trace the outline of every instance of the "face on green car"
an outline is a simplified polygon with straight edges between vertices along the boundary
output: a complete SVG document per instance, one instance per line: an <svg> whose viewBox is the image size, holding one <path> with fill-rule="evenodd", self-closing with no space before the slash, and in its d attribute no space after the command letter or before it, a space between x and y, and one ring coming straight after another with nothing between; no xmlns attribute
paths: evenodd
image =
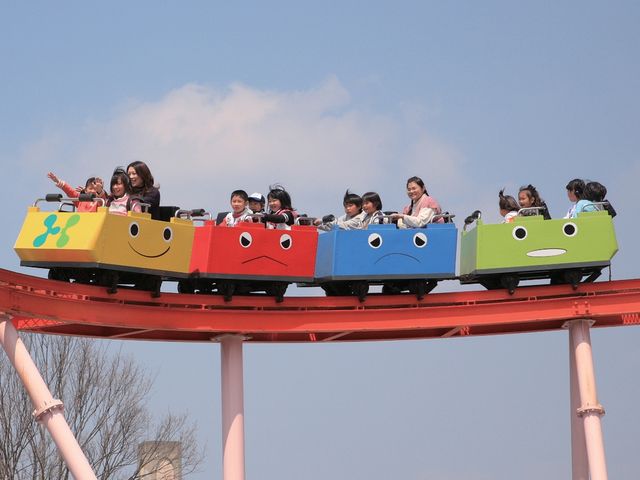
<svg viewBox="0 0 640 480"><path fill-rule="evenodd" d="M561 264L574 265L583 263L609 261L618 249L611 217L599 214L570 219L543 220L541 216L527 217L518 217L514 223L500 224L481 224L476 227L477 231L467 238L463 237L463 255L475 256L475 265L468 265L472 269L493 269Z"/></svg>

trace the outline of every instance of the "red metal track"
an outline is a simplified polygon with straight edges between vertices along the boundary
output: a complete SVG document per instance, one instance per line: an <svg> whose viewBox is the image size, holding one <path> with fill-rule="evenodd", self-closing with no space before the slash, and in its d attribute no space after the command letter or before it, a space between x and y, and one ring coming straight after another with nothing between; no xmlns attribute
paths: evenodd
<svg viewBox="0 0 640 480"><path fill-rule="evenodd" d="M230 332L244 334L253 342L310 342L390 340L516 333L560 329L566 320L588 318L595 320L594 327L640 325L640 279L582 284L575 291L569 286L541 286L519 288L513 296L503 291L475 291L429 294L420 302L410 294L392 296L372 295L363 303L352 297L286 297L283 303L276 303L273 298L260 296L238 297L227 303L219 296L164 293L154 300L148 292L121 289L115 294L107 294L106 288L53 281L0 269L0 310L12 315L17 329L49 333L108 338L173 341L207 341Z"/></svg>

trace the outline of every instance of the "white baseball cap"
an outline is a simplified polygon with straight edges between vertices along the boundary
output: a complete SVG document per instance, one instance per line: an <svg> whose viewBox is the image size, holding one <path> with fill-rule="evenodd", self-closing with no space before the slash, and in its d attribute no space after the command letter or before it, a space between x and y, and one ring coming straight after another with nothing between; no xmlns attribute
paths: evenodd
<svg viewBox="0 0 640 480"><path fill-rule="evenodd" d="M261 203L265 203L265 198L262 194L258 192L255 192L248 196L249 201L256 201Z"/></svg>

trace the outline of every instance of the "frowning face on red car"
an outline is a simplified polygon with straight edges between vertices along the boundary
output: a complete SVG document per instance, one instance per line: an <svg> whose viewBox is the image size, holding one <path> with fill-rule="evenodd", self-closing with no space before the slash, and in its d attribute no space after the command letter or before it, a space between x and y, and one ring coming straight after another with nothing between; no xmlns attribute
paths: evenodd
<svg viewBox="0 0 640 480"><path fill-rule="evenodd" d="M195 230L194 251L199 253L193 256L192 271L198 271L200 276L212 278L224 278L229 275L233 275L237 278L260 279L277 279L299 281L304 278L313 279L318 234L315 227L294 227L290 230L266 229L263 224L243 223L233 228L206 225Z"/></svg>

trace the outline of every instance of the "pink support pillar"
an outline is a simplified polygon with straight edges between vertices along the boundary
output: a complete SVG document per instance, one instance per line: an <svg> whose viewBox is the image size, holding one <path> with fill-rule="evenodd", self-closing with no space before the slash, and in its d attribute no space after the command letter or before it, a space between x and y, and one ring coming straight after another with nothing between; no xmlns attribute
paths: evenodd
<svg viewBox="0 0 640 480"><path fill-rule="evenodd" d="M572 474L572 480L589 480L589 468L587 455L585 435L583 422L577 413L581 406L581 404L576 367L575 351L573 347L573 338L569 335L570 378L570 408L571 430L571 436Z"/></svg>
<svg viewBox="0 0 640 480"><path fill-rule="evenodd" d="M35 409L34 418L48 430L70 472L76 480L97 480L91 467L64 418L62 401L54 399L36 367L13 325L9 316L0 313L0 342L25 387Z"/></svg>
<svg viewBox="0 0 640 480"><path fill-rule="evenodd" d="M575 413L581 418L584 428L584 435L590 476L591 480L608 480L600 416L604 415L604 408L598 403L589 330L593 322L588 320L574 320L566 323L570 334L572 352L575 359L575 371L580 399L580 406ZM577 452L573 455L579 459L580 454Z"/></svg>
<svg viewBox="0 0 640 480"><path fill-rule="evenodd" d="M222 416L223 438L223 480L245 480L244 444L243 368L242 348L245 337L238 335L225 335L217 339L221 345Z"/></svg>

